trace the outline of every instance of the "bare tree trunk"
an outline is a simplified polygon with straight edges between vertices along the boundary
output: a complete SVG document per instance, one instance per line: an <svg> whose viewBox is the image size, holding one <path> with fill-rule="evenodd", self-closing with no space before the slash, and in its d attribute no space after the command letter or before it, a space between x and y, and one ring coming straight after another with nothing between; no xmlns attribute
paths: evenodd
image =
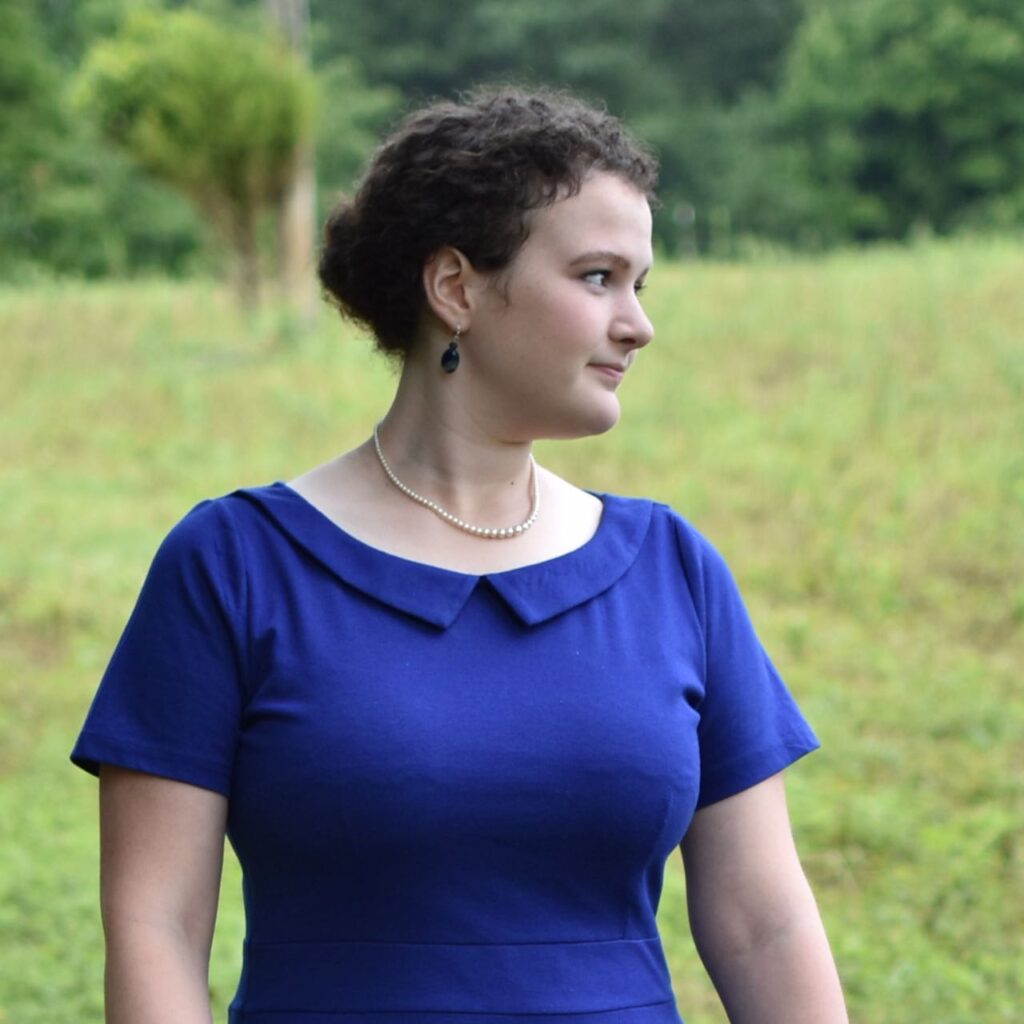
<svg viewBox="0 0 1024 1024"><path fill-rule="evenodd" d="M235 258L234 277L236 296L243 311L249 315L258 309L261 299L259 256L255 218L250 211L237 210L234 215L231 231Z"/></svg>
<svg viewBox="0 0 1024 1024"><path fill-rule="evenodd" d="M295 171L282 201L279 230L280 264L280 278L283 291L301 322L305 325L312 320L316 309L316 292L313 266L314 238L315 180L312 146L305 141L296 158Z"/></svg>
<svg viewBox="0 0 1024 1024"><path fill-rule="evenodd" d="M315 172L312 137L301 140L295 159L292 176L283 196L278 217L279 277L282 290L300 325L309 326L315 317L317 292L313 268L313 256L315 240ZM265 0L265 8L269 19L296 54L308 64L309 60L309 19L308 0Z"/></svg>

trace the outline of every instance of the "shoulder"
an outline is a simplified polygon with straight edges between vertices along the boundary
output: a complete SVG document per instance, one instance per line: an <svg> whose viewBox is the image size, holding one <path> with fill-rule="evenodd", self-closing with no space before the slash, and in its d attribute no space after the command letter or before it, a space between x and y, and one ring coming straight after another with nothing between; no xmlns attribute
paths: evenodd
<svg viewBox="0 0 1024 1024"><path fill-rule="evenodd" d="M254 522L259 520L258 509L287 499L289 492L280 482L266 484L242 486L215 496L201 498L185 511L173 525L168 535L185 542L195 544L212 543L230 536L242 533Z"/></svg>
<svg viewBox="0 0 1024 1024"><path fill-rule="evenodd" d="M160 546L160 552L182 556L212 558L222 557L235 543L238 518L244 516L243 507L244 503L240 498L241 491L235 491L216 497L204 498L195 503L171 526Z"/></svg>
<svg viewBox="0 0 1024 1024"><path fill-rule="evenodd" d="M724 557L708 537L689 520L669 505L661 503L652 503L654 518L663 524L663 528L672 533L684 564L698 576L702 584L718 576L730 573Z"/></svg>
<svg viewBox="0 0 1024 1024"><path fill-rule="evenodd" d="M685 565L702 574L709 568L714 571L725 567L724 559L712 542L687 518L669 504L642 497L635 497L609 493L597 493L599 498L622 519L648 523L647 543L655 548L675 550Z"/></svg>
<svg viewBox="0 0 1024 1024"><path fill-rule="evenodd" d="M723 600L732 600L736 593L735 580L723 556L713 542L683 514L666 503L641 497L630 497L614 494L599 494L608 511L634 531L643 531L642 549L639 553L648 573L664 577L666 573L684 581L690 593L700 621L704 624L709 609Z"/></svg>
<svg viewBox="0 0 1024 1024"><path fill-rule="evenodd" d="M255 509L244 495L267 488L242 488L219 496L203 498L191 506L169 529L157 547L149 573L154 579L194 589L201 586L205 591L213 591L226 604L236 605L244 601L248 575L245 536L251 530Z"/></svg>

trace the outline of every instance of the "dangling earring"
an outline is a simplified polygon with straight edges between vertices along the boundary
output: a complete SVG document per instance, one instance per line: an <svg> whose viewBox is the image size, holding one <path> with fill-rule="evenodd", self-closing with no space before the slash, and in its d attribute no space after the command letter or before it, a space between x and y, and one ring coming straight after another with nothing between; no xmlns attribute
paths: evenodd
<svg viewBox="0 0 1024 1024"><path fill-rule="evenodd" d="M453 337L444 353L441 355L441 366L444 372L449 374L454 373L458 366L460 361L460 356L457 343L462 331L461 325L457 325Z"/></svg>

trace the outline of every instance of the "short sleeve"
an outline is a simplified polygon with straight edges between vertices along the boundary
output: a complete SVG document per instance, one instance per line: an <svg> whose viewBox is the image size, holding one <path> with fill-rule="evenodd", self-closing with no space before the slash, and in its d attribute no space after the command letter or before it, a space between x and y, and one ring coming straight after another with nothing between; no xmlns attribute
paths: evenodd
<svg viewBox="0 0 1024 1024"><path fill-rule="evenodd" d="M688 525L691 560L695 565L691 584L704 634L705 654L704 692L699 707L698 737L701 777L697 808L719 801L761 782L819 746L818 740L796 704L758 638L730 570L716 549Z"/></svg>
<svg viewBox="0 0 1024 1024"><path fill-rule="evenodd" d="M243 702L246 648L242 626L245 603L245 570L223 499L201 502L173 527L157 550L135 605L104 674L70 757L73 763L95 775L104 763L162 776L228 794Z"/></svg>

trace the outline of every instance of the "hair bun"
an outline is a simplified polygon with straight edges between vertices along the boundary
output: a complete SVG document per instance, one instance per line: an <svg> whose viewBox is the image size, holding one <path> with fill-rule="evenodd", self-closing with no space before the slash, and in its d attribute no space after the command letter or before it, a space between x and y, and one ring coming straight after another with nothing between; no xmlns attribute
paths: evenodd
<svg viewBox="0 0 1024 1024"><path fill-rule="evenodd" d="M318 263L318 276L325 293L345 317L369 325L365 315L358 310L360 291L355 279L357 275L355 253L358 242L358 213L355 203L350 200L342 200L332 211L325 224L323 244Z"/></svg>

